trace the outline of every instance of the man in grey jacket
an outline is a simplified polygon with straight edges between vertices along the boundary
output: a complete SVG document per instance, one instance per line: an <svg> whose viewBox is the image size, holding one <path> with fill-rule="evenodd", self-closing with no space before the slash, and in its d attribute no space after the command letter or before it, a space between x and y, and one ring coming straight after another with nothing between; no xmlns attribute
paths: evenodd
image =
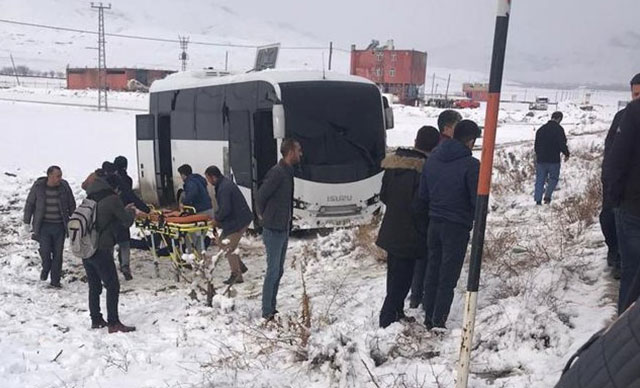
<svg viewBox="0 0 640 388"><path fill-rule="evenodd" d="M47 176L37 179L33 185L28 195L25 206L23 220L27 232L32 232L32 238L40 243L39 251L42 261L41 280L46 281L51 272L51 287L60 288L60 283L62 267L64 240L66 236L66 227L70 216L76 208L76 203L68 182L62 179L62 172L59 166L52 166L47 169Z"/></svg>
<svg viewBox="0 0 640 388"><path fill-rule="evenodd" d="M283 157L278 164L270 169L257 193L256 202L258 217L262 220L263 230L263 241L265 245L267 257L267 269L263 287L262 306L262 316L267 320L273 320L276 313L276 300L280 281L283 274L285 260L292 217L292 206L294 183L293 184L294 172L293 166L299 163L302 156L302 150L300 144L295 139L286 139L282 142L280 150Z"/></svg>

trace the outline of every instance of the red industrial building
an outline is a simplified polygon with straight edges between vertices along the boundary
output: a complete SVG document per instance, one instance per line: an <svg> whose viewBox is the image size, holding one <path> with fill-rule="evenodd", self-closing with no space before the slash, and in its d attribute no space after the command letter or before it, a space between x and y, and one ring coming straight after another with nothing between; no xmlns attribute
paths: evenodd
<svg viewBox="0 0 640 388"><path fill-rule="evenodd" d="M133 79L146 86L150 86L153 81L164 78L168 75L176 72L169 70L157 70L129 68L108 68L106 71L106 83L109 90L120 91L128 90L127 86L129 81ZM96 68L67 68L67 89L97 89L99 85L98 76L100 71Z"/></svg>
<svg viewBox="0 0 640 388"><path fill-rule="evenodd" d="M487 101L489 92L489 85L482 83L463 83L463 92L465 96L474 101Z"/></svg>
<svg viewBox="0 0 640 388"><path fill-rule="evenodd" d="M373 41L365 50L358 50L352 44L351 53L351 74L364 77L376 83L383 93L390 93L396 95L402 104L413 105L419 99L419 88L425 84L427 53L413 50L396 50L393 45L393 41L389 41L386 45L380 47L378 41Z"/></svg>

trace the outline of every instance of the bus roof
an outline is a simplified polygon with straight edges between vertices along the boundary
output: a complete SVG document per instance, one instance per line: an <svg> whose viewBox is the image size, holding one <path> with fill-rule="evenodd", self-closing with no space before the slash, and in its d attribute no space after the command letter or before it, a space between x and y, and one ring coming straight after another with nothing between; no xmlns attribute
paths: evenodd
<svg viewBox="0 0 640 388"><path fill-rule="evenodd" d="M161 80L153 82L150 89L150 93L165 91L177 90L245 82L256 81L262 81L270 83L279 91L278 84L290 82L319 81L337 81L361 83L375 85L374 83L367 79L362 77L331 72L324 73L320 71L292 70L266 70L255 72L244 73L235 75L225 75L217 70L204 70L180 72L172 74Z"/></svg>

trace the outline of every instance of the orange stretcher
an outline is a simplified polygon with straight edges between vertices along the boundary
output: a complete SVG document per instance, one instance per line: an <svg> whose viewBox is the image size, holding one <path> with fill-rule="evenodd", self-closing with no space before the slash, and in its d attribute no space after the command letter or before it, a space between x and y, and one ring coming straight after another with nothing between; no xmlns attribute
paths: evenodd
<svg viewBox="0 0 640 388"><path fill-rule="evenodd" d="M185 264L182 258L184 251L183 247L190 248L196 256L196 259L200 259L201 252L204 252L204 238L208 231L213 229L213 220L207 215L195 214L195 209L185 206L185 211L181 213L176 211L161 211L151 207L151 212L136 218L135 223L137 227L144 231L161 236L162 242L168 247L170 247L170 257L177 269ZM156 242L154 238L151 238L152 251L157 264ZM200 246L196 246L197 242Z"/></svg>

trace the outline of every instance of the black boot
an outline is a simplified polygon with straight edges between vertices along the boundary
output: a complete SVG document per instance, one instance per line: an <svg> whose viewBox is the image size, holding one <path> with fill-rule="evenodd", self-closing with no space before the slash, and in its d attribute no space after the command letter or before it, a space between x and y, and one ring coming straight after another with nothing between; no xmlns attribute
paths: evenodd
<svg viewBox="0 0 640 388"><path fill-rule="evenodd" d="M98 329L106 327L108 325L106 321L103 318L103 317L98 318L100 319L92 320L91 328L94 329Z"/></svg>
<svg viewBox="0 0 640 388"><path fill-rule="evenodd" d="M129 267L123 267L122 269L121 267L121 271L125 279L125 280L129 281L133 279L131 272Z"/></svg>
<svg viewBox="0 0 640 388"><path fill-rule="evenodd" d="M240 260L241 271L243 274L247 272L248 270L247 266L241 261Z"/></svg>
<svg viewBox="0 0 640 388"><path fill-rule="evenodd" d="M228 285L237 284L243 283L243 279L240 277L232 273L228 279L224 281L223 282L223 283Z"/></svg>

